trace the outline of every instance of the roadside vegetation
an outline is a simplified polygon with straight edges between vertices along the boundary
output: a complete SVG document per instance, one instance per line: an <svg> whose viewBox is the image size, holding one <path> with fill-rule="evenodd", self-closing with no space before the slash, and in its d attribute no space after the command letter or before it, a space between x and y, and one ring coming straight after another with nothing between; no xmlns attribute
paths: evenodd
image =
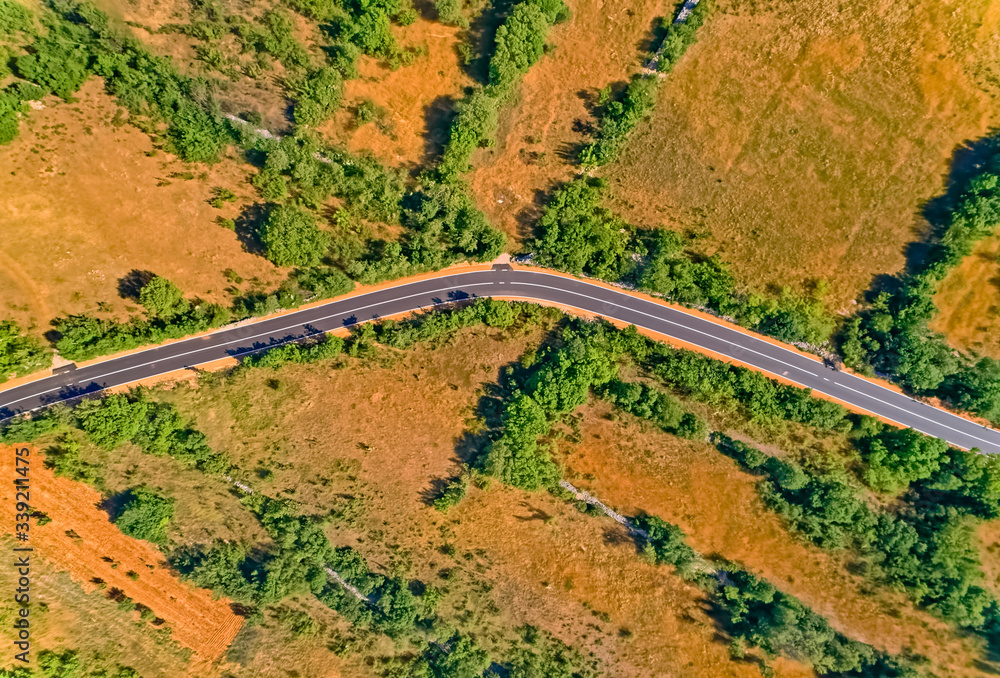
<svg viewBox="0 0 1000 678"><path fill-rule="evenodd" d="M323 535L330 519L309 512L295 500L274 496L265 491L241 492L241 509L254 518L271 540L266 548L217 541L176 547L162 537L174 514L164 492L133 487L122 498L117 519L120 528L135 536L158 542L178 569L195 582L239 601L263 619L275 608L301 596L311 596L351 622L354 632L403 637L428 627L439 639L406 658L401 656L393 661L413 669L426 663L432 675L445 675L456 666L482 667L488 656L475 641L435 621L430 589L418 596L412 582L376 571L354 546L335 546ZM172 407L141 391L89 401L72 410L56 407L32 419L17 420L2 432L7 440L58 436L63 442L84 435L88 443L111 452L130 442L147 455L170 457L182 466L194 468L227 486L231 477L248 488L261 484L260 477L206 446L202 435ZM334 347L315 356L310 347L281 347L245 363L236 372L252 372L311 361L336 362L339 356L376 357L377 345L393 351L443 339L457 330L483 324L498 331L513 331L546 321L557 314L529 305L484 300L456 311L430 313L408 322L368 325L358 331L341 353L342 342L331 340ZM580 675L589 675L571 650L549 641L534 640L492 657L493 661L531 675L531 671L552 670L568 661ZM553 384L549 394L534 393L546 407L566 410L587 394L587 384L571 389L561 382L564 374L578 371L580 364L553 357L539 361L539 383ZM56 443L46 454L59 472L105 487L106 480L93 476L94 467L82 457L79 444ZM662 396L656 421L670 426L677 403ZM596 326L589 343L613 341L614 333ZM608 392L625 394L630 390L626 384L612 383ZM351 585L353 591L329 576L328 568ZM289 615L287 624L309 624L307 619ZM598 362L603 356L589 349L590 357ZM580 352L579 338L572 345Z"/></svg>

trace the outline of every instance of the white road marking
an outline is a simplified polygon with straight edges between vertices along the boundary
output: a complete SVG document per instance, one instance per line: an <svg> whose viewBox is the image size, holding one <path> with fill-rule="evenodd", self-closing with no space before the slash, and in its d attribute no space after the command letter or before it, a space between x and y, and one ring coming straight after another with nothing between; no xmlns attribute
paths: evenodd
<svg viewBox="0 0 1000 678"><path fill-rule="evenodd" d="M294 324L286 327L215 345L175 355L169 356L135 366L89 378L86 382L91 382L117 374L152 365L163 360L173 359L195 354L203 351L217 349L227 345L251 340L272 335L309 324L316 323L340 316L349 316L360 311L379 306L425 295L431 295L458 290L465 288L486 286L498 282L494 281L490 283L474 283L467 285L458 285L401 297L395 297L391 299ZM548 289L584 298L597 303L606 304L652 318L726 343L740 351L748 352L779 363L815 377L820 377L816 373L778 359L716 335L697 329L693 327L616 303L567 289L534 283L520 282L512 283L518 285ZM997 444L938 422L918 414L914 411L885 401L873 396L839 383L832 382L832 385L837 386L903 412L908 412L916 417L945 428L956 433L995 447ZM711 324L715 328L738 334L741 339L759 342L763 340L722 325L691 315L685 314L693 321L700 321ZM600 289L605 290L632 300L642 301L665 311L684 312L666 305L657 303L640 297L635 297L622 292L601 287ZM240 355L266 350L286 343L295 341L326 332L318 332L301 337L297 337L235 354ZM889 391L895 395L901 395L914 403L932 407L903 394L898 393L878 383L861 380L865 383ZM231 328L216 331L200 337L193 337L173 343L177 344L198 339L207 339L217 334L231 330ZM40 393L34 394L7 404L9 406L25 400L59 390L64 387L57 387ZM934 407L935 413L944 413L961 420L965 423L973 423L946 410ZM468 271L448 274L452 276L471 275L477 273L486 273L486 271ZM796 352L780 345L765 342L771 347L786 351L798 356ZM523 271L531 275L543 275L562 278L553 274L537 271ZM425 281L414 281L392 289L401 289ZM153 346L130 355L163 348L164 346ZM385 290L378 290L360 295L355 298L360 299ZM804 388L813 388L793 379L785 377L794 383ZM412 312L429 306L419 306L399 313ZM599 287L589 282L569 279L574 282ZM860 378L848 373L841 373L845 376L860 380ZM837 398L834 395L815 388L822 394ZM29 411L46 407L55 403L47 403ZM256 323L252 323L248 326L252 326L268 321L264 319ZM152 378L168 372L163 372L143 378ZM308 310L294 311L290 315L307 312ZM71 396L56 402L73 399L78 396ZM742 359L734 355L726 356L741 361ZM659 330L643 326L647 330L659 332ZM346 300L331 300L330 304ZM933 435L926 432L920 431L928 435ZM830 381L825 376L823 380ZM902 422L896 422L903 426Z"/></svg>

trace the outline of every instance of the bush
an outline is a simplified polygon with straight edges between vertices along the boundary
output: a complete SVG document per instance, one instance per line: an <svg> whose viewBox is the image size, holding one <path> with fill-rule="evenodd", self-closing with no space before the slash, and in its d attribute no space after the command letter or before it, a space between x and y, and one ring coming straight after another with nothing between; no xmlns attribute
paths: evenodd
<svg viewBox="0 0 1000 678"><path fill-rule="evenodd" d="M673 396L641 383L613 380L597 390L599 395L623 410L638 417L649 420L667 432L691 439L704 439L708 431L708 423L693 414L684 411L680 402Z"/></svg>
<svg viewBox="0 0 1000 678"><path fill-rule="evenodd" d="M51 362L47 351L37 340L24 336L19 326L13 321L0 320L0 384L9 378L23 376L44 368Z"/></svg>
<svg viewBox="0 0 1000 678"><path fill-rule="evenodd" d="M543 54L545 41L549 28L554 21L548 17L538 2L528 0L516 4L510 14L498 28L495 37L495 50L489 64L489 82L500 91L507 91Z"/></svg>
<svg viewBox="0 0 1000 678"><path fill-rule="evenodd" d="M469 23L462 12L463 6L462 0L435 0L434 5L437 12L439 21L443 24L457 26L463 28L469 28Z"/></svg>
<svg viewBox="0 0 1000 678"><path fill-rule="evenodd" d="M294 205L278 205L272 207L261 227L259 235L260 240L265 249L267 258L273 263L279 266L311 266L319 263L330 245L330 238L328 234L320 230L312 213Z"/></svg>
<svg viewBox="0 0 1000 678"><path fill-rule="evenodd" d="M0 0L0 36L9 36L13 37L16 33L34 33L34 18L32 13L29 9L17 2L10 0Z"/></svg>
<svg viewBox="0 0 1000 678"><path fill-rule="evenodd" d="M166 543L166 530L174 512L174 502L170 499L165 498L144 487L140 487L129 491L120 509L113 518L115 525L125 534L131 537L148 541L161 545Z"/></svg>
<svg viewBox="0 0 1000 678"><path fill-rule="evenodd" d="M156 275L140 289L139 300L151 317L168 320L181 313L185 313L190 309L190 305L183 297L182 291L175 285L165 278Z"/></svg>
<svg viewBox="0 0 1000 678"><path fill-rule="evenodd" d="M311 341L304 343L290 343L258 353L246 357L241 364L247 368L277 368L288 363L301 364L333 359L340 355L343 349L344 341L339 337L328 335L317 341Z"/></svg>
<svg viewBox="0 0 1000 678"><path fill-rule="evenodd" d="M56 23L49 26L48 33L30 45L30 54L15 58L15 70L19 76L33 82L45 90L67 100L77 91L89 75L92 56L86 43L81 44L82 30L62 23Z"/></svg>
<svg viewBox="0 0 1000 678"><path fill-rule="evenodd" d="M578 275L582 273L613 281L620 280L628 274L634 265L631 255L632 227L600 206L605 183L596 179L580 179L565 185L555 192L536 228L538 235L535 246L540 262Z"/></svg>
<svg viewBox="0 0 1000 678"><path fill-rule="evenodd" d="M452 180L468 170L472 154L479 146L491 144L498 127L499 101L485 89L479 88L458 103L455 117L450 128L450 136L437 171L443 180Z"/></svg>
<svg viewBox="0 0 1000 678"><path fill-rule="evenodd" d="M665 17L661 19L661 24L658 32L662 34L660 46L657 56L657 70L661 73L669 73L691 45L696 42L698 30L702 25L710 12L714 9L712 0L703 0L690 12L683 23L675 23L672 17ZM683 7L685 3L681 1L678 6Z"/></svg>
<svg viewBox="0 0 1000 678"><path fill-rule="evenodd" d="M862 450L868 466L863 478L869 485L882 492L895 492L914 481L929 478L937 472L947 453L948 446L945 441L929 437L910 429L888 429L876 436L865 441Z"/></svg>
<svg viewBox="0 0 1000 678"><path fill-rule="evenodd" d="M193 303L186 300L177 300L178 292L170 282L162 278L153 278L152 287L145 291L149 285L144 286L145 302L149 304L151 319L131 318L128 322L119 323L86 315L79 315L54 319L52 323L58 335L56 347L62 357L79 361L194 334L229 322L231 315L229 311L215 304Z"/></svg>
<svg viewBox="0 0 1000 678"><path fill-rule="evenodd" d="M668 564L676 568L683 577L691 577L696 560L696 553L685 541L685 534L682 529L655 516L643 515L633 520L635 526L648 534L645 540L654 563L659 565Z"/></svg>
<svg viewBox="0 0 1000 678"><path fill-rule="evenodd" d="M425 675L435 678L479 678L491 662L488 653L481 649L471 637L457 633L446 642L446 649L436 644L429 645L421 658L420 663L424 665L412 675L420 675L419 670L427 671Z"/></svg>
<svg viewBox="0 0 1000 678"><path fill-rule="evenodd" d="M292 89L296 99L293 115L297 125L317 125L330 118L336 110L340 103L342 95L342 79L338 70L328 66L309 72L302 81L295 84Z"/></svg>
<svg viewBox="0 0 1000 678"><path fill-rule="evenodd" d="M610 101L599 112L600 122L596 140L582 150L580 158L581 164L586 168L592 168L606 164L616 159L632 130L651 113L656 101L657 78L640 74L634 76L620 98Z"/></svg>
<svg viewBox="0 0 1000 678"><path fill-rule="evenodd" d="M879 372L891 375L906 388L918 394L934 395L994 421L1000 421L1000 369L990 358L974 361L964 356L957 357L942 336L930 330L929 323L936 311L934 298L938 285L952 268L971 252L977 242L993 233L1000 217L1000 153L983 162L984 170L969 181L964 190L953 203L948 220L919 267L908 275L901 275L894 290L881 292L870 300L869 306L854 319L844 325L839 342L846 365L864 372Z"/></svg>
<svg viewBox="0 0 1000 678"><path fill-rule="evenodd" d="M467 493L471 480L471 475L467 473L463 473L447 485L439 497L434 500L433 505L436 510L446 513L451 508L459 504L464 498Z"/></svg>

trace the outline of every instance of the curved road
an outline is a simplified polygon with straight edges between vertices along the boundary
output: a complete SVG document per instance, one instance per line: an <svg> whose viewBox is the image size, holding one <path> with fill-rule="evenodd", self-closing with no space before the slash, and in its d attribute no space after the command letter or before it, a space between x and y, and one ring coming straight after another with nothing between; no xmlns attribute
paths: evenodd
<svg viewBox="0 0 1000 678"><path fill-rule="evenodd" d="M1000 453L1000 433L851 374L835 371L794 351L694 315L614 289L537 270L497 265L490 270L449 273L433 278L394 286L249 324L132 353L78 369L62 369L52 376L0 392L0 419L79 396L228 357L238 357L290 341L390 315L476 297L509 296L569 307L648 329L734 359L905 426L945 440L958 447Z"/></svg>

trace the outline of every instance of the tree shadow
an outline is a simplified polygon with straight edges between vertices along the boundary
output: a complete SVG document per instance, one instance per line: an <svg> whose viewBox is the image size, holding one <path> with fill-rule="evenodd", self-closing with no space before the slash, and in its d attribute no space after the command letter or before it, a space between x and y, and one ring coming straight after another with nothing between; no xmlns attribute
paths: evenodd
<svg viewBox="0 0 1000 678"><path fill-rule="evenodd" d="M618 546L622 545L633 544L638 552L642 550L637 543L636 537L629 532L625 527L615 522L615 525L608 527L603 534L603 543L609 546Z"/></svg>
<svg viewBox="0 0 1000 678"><path fill-rule="evenodd" d="M121 515L125 505L134 497L132 490L130 489L103 498L96 506L99 509L107 513L111 522L115 522Z"/></svg>
<svg viewBox="0 0 1000 678"><path fill-rule="evenodd" d="M521 522L528 522L537 521L546 522L552 518L551 514L531 505L525 501L520 502L520 506L528 510L529 514L525 516L514 515L514 518Z"/></svg>
<svg viewBox="0 0 1000 678"><path fill-rule="evenodd" d="M666 15L652 19L646 31L635 43L635 48L641 55L651 54L655 53L659 48L665 38L667 31L663 22L669 20Z"/></svg>
<svg viewBox="0 0 1000 678"><path fill-rule="evenodd" d="M153 272L146 270L133 269L123 277L119 278L117 285L117 290L120 297L124 299L129 299L138 302L140 297L141 290L156 276Z"/></svg>
<svg viewBox="0 0 1000 678"><path fill-rule="evenodd" d="M489 81L489 61L492 54L497 30L507 17L516 0L497 0L480 13L468 30L469 41L474 47L476 55L465 67L466 73L477 82L486 85Z"/></svg>
<svg viewBox="0 0 1000 678"><path fill-rule="evenodd" d="M448 478L442 477L432 478L429 485L419 492L420 501L426 506L433 506L435 501L440 498L446 489L456 477L454 476Z"/></svg>
<svg viewBox="0 0 1000 678"><path fill-rule="evenodd" d="M976 140L964 142L953 150L948 172L944 178L945 192L921 204L918 214L924 226L914 225L919 239L908 244L904 252L906 259L905 275L910 275L921 267L945 230L950 224L952 212L960 196L969 188L971 180L986 170L993 171L1000 170L1000 136L994 128L988 135Z"/></svg>
<svg viewBox="0 0 1000 678"><path fill-rule="evenodd" d="M537 224L544 213L547 203L551 195L551 191L545 191L540 189L536 189L531 203L519 210L515 216L518 236L522 241L527 242L537 236L536 229Z"/></svg>
<svg viewBox="0 0 1000 678"><path fill-rule="evenodd" d="M439 14L432 0L413 0L413 7L420 15L422 19L429 21L439 21Z"/></svg>
<svg viewBox="0 0 1000 678"><path fill-rule="evenodd" d="M235 228L238 239L246 252L264 256L265 249L259 238L260 229L269 214L272 207L266 204L253 203L245 208L236 220Z"/></svg>
<svg viewBox="0 0 1000 678"><path fill-rule="evenodd" d="M423 156L419 164L424 167L431 166L440 160L450 136L450 129L453 121L457 114L455 99L451 96L444 95L434 98L423 110L426 132L424 136L424 147Z"/></svg>

